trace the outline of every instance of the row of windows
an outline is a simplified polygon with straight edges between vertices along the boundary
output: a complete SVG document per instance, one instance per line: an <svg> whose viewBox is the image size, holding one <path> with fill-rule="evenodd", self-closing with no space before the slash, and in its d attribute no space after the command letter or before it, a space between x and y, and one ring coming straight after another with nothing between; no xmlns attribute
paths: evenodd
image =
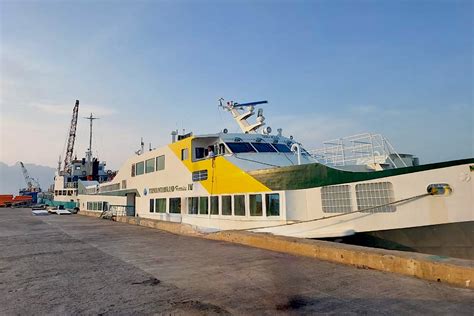
<svg viewBox="0 0 474 316"><path fill-rule="evenodd" d="M225 143L230 149L234 153L244 153L253 152L266 153L271 152L290 153L292 152L290 147L292 143L285 144L279 143L251 142L247 142L237 141L235 142L229 142ZM205 158L208 154L208 149L199 147L195 148L195 159L201 159ZM210 146L215 154L221 155L226 153L225 145L222 143L217 146L215 145ZM183 148L181 151L181 160L187 160L189 157L189 152L188 148ZM301 148L302 155L310 155L305 149Z"/></svg>
<svg viewBox="0 0 474 316"><path fill-rule="evenodd" d="M188 210L188 214L195 215L200 214L205 215L209 214L214 215L243 216L247 216L247 211L250 216L263 216L264 209L266 216L280 216L280 197L278 193L270 194L248 194L248 210L246 205L247 195L234 195L191 197L187 197ZM159 198L157 199L150 199L149 204L149 211L152 213L174 213L178 214L182 212L181 203L181 198L168 198L168 211L167 208L166 198Z"/></svg>
<svg viewBox="0 0 474 316"><path fill-rule="evenodd" d="M161 156L160 156L136 163L137 164L132 164L131 169L131 175L132 177L144 174L145 173L149 173L157 171L164 170L165 168L165 156L163 155Z"/></svg>
<svg viewBox="0 0 474 316"><path fill-rule="evenodd" d="M75 194L75 190L55 190L54 193L56 196L62 196L60 195L67 196L65 195L70 196L71 196Z"/></svg>
<svg viewBox="0 0 474 316"><path fill-rule="evenodd" d="M166 213L167 211L167 207L166 198L158 198L156 199L150 199L149 204L149 209L150 213ZM169 203L168 211L169 213L180 214L181 212L181 198L170 198L168 199Z"/></svg>
<svg viewBox="0 0 474 316"><path fill-rule="evenodd" d="M290 147L285 144L281 144L277 143L273 144L267 143L260 143L254 142L250 143L244 142L230 142L225 144L232 150L233 153L258 152L277 152L290 153L291 151Z"/></svg>
<svg viewBox="0 0 474 316"><path fill-rule="evenodd" d="M96 211L98 211L107 210L108 204L108 202L105 202L99 201L97 202L87 202L87 210Z"/></svg>

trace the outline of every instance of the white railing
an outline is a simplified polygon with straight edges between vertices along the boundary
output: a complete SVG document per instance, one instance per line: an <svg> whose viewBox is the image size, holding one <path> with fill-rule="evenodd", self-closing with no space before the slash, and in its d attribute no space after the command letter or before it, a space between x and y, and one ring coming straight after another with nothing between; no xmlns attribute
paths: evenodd
<svg viewBox="0 0 474 316"><path fill-rule="evenodd" d="M408 167L405 162L395 150L388 140L380 134L365 133L332 140L324 141L324 148L308 151L313 157L322 163L335 166L360 165L366 165L374 163L379 164L383 164L387 163L391 164L393 168L404 167ZM397 157L398 165L391 157Z"/></svg>

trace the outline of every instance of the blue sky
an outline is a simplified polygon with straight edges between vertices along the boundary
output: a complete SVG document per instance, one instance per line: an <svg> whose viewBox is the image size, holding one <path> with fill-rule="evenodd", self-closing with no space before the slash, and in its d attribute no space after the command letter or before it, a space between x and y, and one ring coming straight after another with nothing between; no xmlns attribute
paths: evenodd
<svg viewBox="0 0 474 316"><path fill-rule="evenodd" d="M171 130L177 128L198 133L216 132L226 127L238 131L228 114L217 110L217 100L221 97L241 102L268 99L270 104L265 107L266 122L275 129L282 126L285 134L292 134L308 148L318 148L324 140L365 132L383 133L399 151L417 154L423 163L473 156L473 1L379 1L0 1L1 129L0 160L10 164L18 160L52 166L63 151L74 100L81 99L81 117L92 111L101 118L96 125L95 151L115 169L138 147L141 135L155 147L169 143ZM87 146L87 121L81 119L78 126L77 153L81 157Z"/></svg>

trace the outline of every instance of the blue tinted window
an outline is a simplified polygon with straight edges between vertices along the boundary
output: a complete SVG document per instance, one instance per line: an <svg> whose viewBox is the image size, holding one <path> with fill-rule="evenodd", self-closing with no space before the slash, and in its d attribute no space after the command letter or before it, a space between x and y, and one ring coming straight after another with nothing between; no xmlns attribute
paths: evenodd
<svg viewBox="0 0 474 316"><path fill-rule="evenodd" d="M256 148L258 152L276 152L275 148L269 144L267 143L252 143L252 145Z"/></svg>
<svg viewBox="0 0 474 316"><path fill-rule="evenodd" d="M283 144L273 144L274 147L280 152L291 152L290 148L287 145Z"/></svg>
<svg viewBox="0 0 474 316"><path fill-rule="evenodd" d="M226 143L233 153L240 153L251 152L255 152L255 149L249 144L251 143L243 143L237 142L239 143Z"/></svg>

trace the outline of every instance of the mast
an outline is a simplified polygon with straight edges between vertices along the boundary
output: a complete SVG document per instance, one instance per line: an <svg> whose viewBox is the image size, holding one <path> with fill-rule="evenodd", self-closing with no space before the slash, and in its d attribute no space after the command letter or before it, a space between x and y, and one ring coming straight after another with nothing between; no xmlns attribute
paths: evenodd
<svg viewBox="0 0 474 316"><path fill-rule="evenodd" d="M93 127L93 120L100 119L98 118L93 116L92 112L89 117L83 117L86 119L90 121L90 132L89 143L89 147L86 153L86 155L88 166L88 173L89 175L92 174L92 168L91 164L92 160L92 147Z"/></svg>
<svg viewBox="0 0 474 316"><path fill-rule="evenodd" d="M90 130L89 141L89 145L88 149L86 153L86 156L89 162L92 160L92 147L93 129L93 120L98 119L100 118L98 118L93 116L92 112L89 117L83 117L86 119L90 121Z"/></svg>
<svg viewBox="0 0 474 316"><path fill-rule="evenodd" d="M241 129L243 133L257 133L258 130L266 124L264 122L265 118L263 115L263 109L258 109L256 123L251 124L246 120L255 114L254 110L256 105L269 103L266 101L259 101L240 104L236 102L230 101L225 104L223 103L224 99L222 97L219 101L219 106L231 113L234 119L237 123ZM272 128L268 127L262 130L262 134L270 134Z"/></svg>

